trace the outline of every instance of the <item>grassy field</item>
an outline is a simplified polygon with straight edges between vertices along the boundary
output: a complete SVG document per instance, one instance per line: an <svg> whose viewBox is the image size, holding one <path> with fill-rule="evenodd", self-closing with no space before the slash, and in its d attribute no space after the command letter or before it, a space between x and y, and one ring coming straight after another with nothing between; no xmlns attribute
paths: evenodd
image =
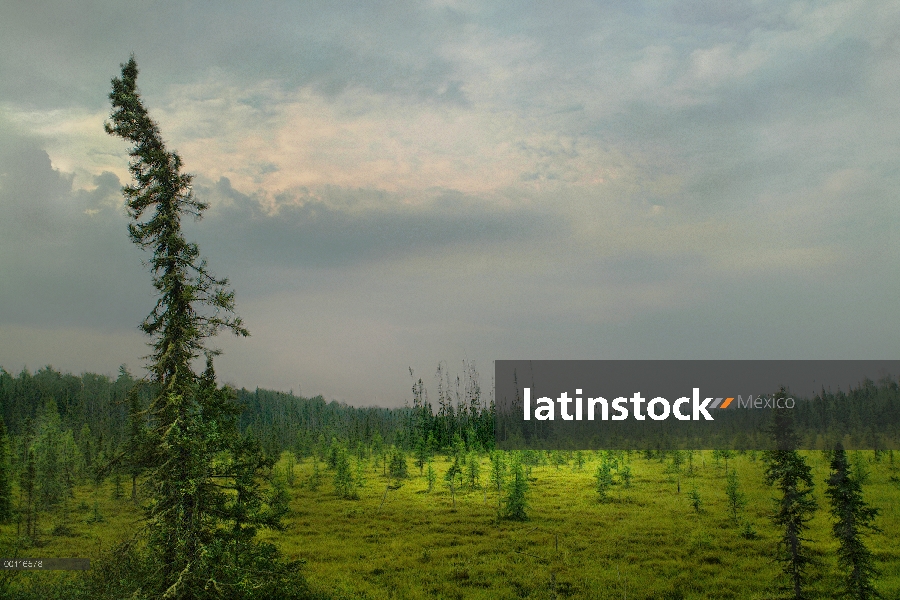
<svg viewBox="0 0 900 600"><path fill-rule="evenodd" d="M387 489L388 480L369 463L359 500L340 500L334 492L330 472L323 469L319 490L310 489L311 461L296 465L290 513L284 532L265 532L262 537L279 545L287 557L304 559L310 584L339 598L607 598L612 599L779 598L780 566L773 560L778 534L768 520L774 492L763 483L763 463L746 455L731 458L728 468L735 468L748 502L742 517L758 532L755 539L742 538L726 507L724 463L716 464L709 451L693 455L694 476L673 474L668 464L633 453L625 459L634 476L628 489L615 484L606 502L598 502L594 476L600 459L593 453L584 453L588 461L580 471L571 464L533 466L530 479L528 521L497 520L498 492L489 489L487 456L481 460L481 488L457 490L455 507L442 477L451 464L439 456L433 464L438 476L434 489L428 493L426 479L410 461L411 475L398 489ZM18 549L18 556L93 556L138 528L140 513L127 499L113 501L110 482L101 487L81 487L69 504L71 531L51 536L51 529L64 522L62 514L41 515L41 547ZM877 522L882 530L867 539L882 572L877 587L887 599L900 598L900 482L900 466L874 462L871 452L858 455L869 475L864 491L867 502L881 511ZM819 509L809 525L809 544L817 563L810 570L810 596L834 598L840 582L824 488L829 467L820 453L805 453L813 472ZM0 527L5 540L15 539L16 524ZM688 496L696 488L702 503L698 514ZM17 578L50 578L55 575L24 573Z"/></svg>

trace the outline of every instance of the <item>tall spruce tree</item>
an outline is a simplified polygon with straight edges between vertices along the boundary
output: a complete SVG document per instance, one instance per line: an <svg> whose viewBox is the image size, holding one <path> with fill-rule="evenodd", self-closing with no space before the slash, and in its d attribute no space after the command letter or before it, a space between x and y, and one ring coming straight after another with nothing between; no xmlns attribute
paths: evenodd
<svg viewBox="0 0 900 600"><path fill-rule="evenodd" d="M833 534L839 543L838 554L838 562L844 573L846 595L857 600L868 600L880 597L873 582L877 574L872 553L865 545L862 538L865 533L878 530L873 522L879 511L866 505L862 496L861 481L853 475L843 447L839 442L831 456L831 472L826 493L831 505L831 512L835 519Z"/></svg>
<svg viewBox="0 0 900 600"><path fill-rule="evenodd" d="M143 473L146 460L146 447L147 439L144 412L141 408L139 393L140 386L134 385L128 394L128 425L124 461L131 479L131 501L137 503L137 479Z"/></svg>
<svg viewBox="0 0 900 600"><path fill-rule="evenodd" d="M130 169L135 182L123 188L130 218L129 233L134 244L153 253L149 263L159 297L154 308L140 327L152 339L148 378L156 394L149 407L145 442L140 444L151 494L148 510L148 580L141 583L142 592L151 596L178 599L277 597L299 597L305 592L295 566L279 562L273 546L253 543L252 536L234 536L234 530L253 531L252 525L276 526L265 511L257 511L257 524L246 512L247 494L258 493L246 479L265 465L262 457L250 454L236 427L236 415L240 413L230 389L217 387L211 358L219 352L207 348L206 341L224 328L239 336L250 335L234 312L234 296L226 280L212 276L196 245L185 240L180 222L186 217L200 218L207 205L193 197L191 176L181 172L182 159L166 149L157 126L143 105L136 84L138 69L133 56L121 69L121 78L113 78L110 96L113 111L105 130L132 143ZM208 367L201 376L193 372L193 362L205 353Z"/></svg>
<svg viewBox="0 0 900 600"><path fill-rule="evenodd" d="M767 484L775 486L780 492L780 497L775 500L776 507L772 517L773 523L782 531L777 559L782 563L783 572L788 576L792 593L795 600L806 598L803 590L806 580L806 568L811 559L804 535L808 522L816 508L816 504L812 496L813 482L810 468L798 452L799 439L796 434L790 409L775 409L770 431L773 436L775 449L766 452L765 480ZM783 387L776 396L787 397Z"/></svg>
<svg viewBox="0 0 900 600"><path fill-rule="evenodd" d="M10 459L10 446L6 426L2 416L0 416L0 522L8 522L13 515L12 494L12 467Z"/></svg>

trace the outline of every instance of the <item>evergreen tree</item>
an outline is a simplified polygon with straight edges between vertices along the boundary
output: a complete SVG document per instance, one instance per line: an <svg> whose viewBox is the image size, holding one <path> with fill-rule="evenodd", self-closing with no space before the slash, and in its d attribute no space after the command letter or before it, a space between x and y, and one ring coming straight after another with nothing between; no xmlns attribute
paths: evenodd
<svg viewBox="0 0 900 600"><path fill-rule="evenodd" d="M9 521L13 513L12 500L12 470L10 460L10 452L9 439L5 423L0 415L0 522L5 522Z"/></svg>
<svg viewBox="0 0 900 600"><path fill-rule="evenodd" d="M80 453L76 444L71 429L66 429L62 434L60 447L61 449L61 478L65 496L69 498L74 497L74 489L77 479L78 472L81 461Z"/></svg>
<svg viewBox="0 0 900 600"><path fill-rule="evenodd" d="M32 539L36 536L37 524L37 519L35 503L35 489L36 471L35 456L34 451L29 449L27 453L25 464L20 477L20 499L19 506L20 518L20 524L24 515L25 527L25 536Z"/></svg>
<svg viewBox="0 0 900 600"><path fill-rule="evenodd" d="M128 425L124 461L127 471L131 478L131 501L137 503L137 479L143 472L146 459L147 450L145 446L147 442L146 425L144 414L141 408L139 393L139 386L133 386L128 394Z"/></svg>
<svg viewBox="0 0 900 600"><path fill-rule="evenodd" d="M510 479L507 486L507 492L503 502L501 513L502 517L513 520L523 521L528 519L527 514L528 500L527 502L528 482L523 467L520 461L514 460L511 468Z"/></svg>
<svg viewBox="0 0 900 600"><path fill-rule="evenodd" d="M429 494L433 490L434 484L436 480L436 473L431 462L429 461L426 468L425 473L426 478L428 485L427 490Z"/></svg>
<svg viewBox="0 0 900 600"><path fill-rule="evenodd" d="M624 488L626 489L630 488L631 484L632 476L631 468L626 465L621 468L619 472L619 476Z"/></svg>
<svg viewBox="0 0 900 600"><path fill-rule="evenodd" d="M480 477L480 465L479 458L476 452L471 452L468 457L466 468L466 477L469 488L474 490L479 487Z"/></svg>
<svg viewBox="0 0 900 600"><path fill-rule="evenodd" d="M880 531L873 523L879 511L866 505L863 499L861 482L858 477L852 475L845 451L842 445L838 443L832 455L830 476L827 482L828 486L825 493L831 503L831 512L835 520L832 531L839 543L838 554L838 562L845 575L845 589L847 596L859 600L867 600L880 597L872 582L877 575L872 553L864 544L862 537L867 531Z"/></svg>
<svg viewBox="0 0 900 600"><path fill-rule="evenodd" d="M775 449L766 452L765 480L767 484L776 486L782 496L776 500L776 509L772 516L773 523L782 530L778 558L784 572L789 578L795 600L804 598L803 586L806 579L806 567L811 560L804 533L816 507L812 494L813 483L810 468L798 452L799 440L795 432L790 409L775 409L771 428ZM783 388L778 395L784 398L786 394Z"/></svg>
<svg viewBox="0 0 900 600"><path fill-rule="evenodd" d="M62 435L60 419L56 404L52 398L45 403L37 420L37 435L34 442L34 448L36 464L36 479L37 497L42 509L49 509L59 504L66 493L63 477L62 460Z"/></svg>
<svg viewBox="0 0 900 600"><path fill-rule="evenodd" d="M78 442L80 453L79 475L82 477L92 477L93 471L94 449L94 441L92 437L92 433L88 423L84 423L80 431L78 438Z"/></svg>
<svg viewBox="0 0 900 600"><path fill-rule="evenodd" d="M726 474L726 487L727 505L733 521L736 525L739 520L739 514L746 504L746 496L740 491L738 477L736 471L733 469Z"/></svg>
<svg viewBox="0 0 900 600"><path fill-rule="evenodd" d="M504 453L502 450L496 450L490 453L491 464L490 479L491 483L499 493L501 491L504 485L507 471L507 465Z"/></svg>
<svg viewBox="0 0 900 600"><path fill-rule="evenodd" d="M613 482L610 466L606 459L604 457L595 474L596 484L596 489L598 496L598 500L601 502L606 502L609 498L608 494Z"/></svg>
<svg viewBox="0 0 900 600"><path fill-rule="evenodd" d="M702 506L702 499L696 487L693 487L688 493L688 498L690 502L696 513L700 514Z"/></svg>
<svg viewBox="0 0 900 600"><path fill-rule="evenodd" d="M584 453L580 450L576 450L574 457L574 465L573 470L581 471L583 469L585 462Z"/></svg>
<svg viewBox="0 0 900 600"><path fill-rule="evenodd" d="M158 128L143 105L136 87L137 66L133 56L112 81L110 122L105 124L106 132L132 142L130 170L135 182L123 188L131 223L128 230L133 243L153 253L149 263L159 300L140 328L152 339L148 379L156 392L150 404L145 461L152 499L148 507L149 527L148 547L154 568L149 569L143 592L177 600L219 597L265 597L277 591L283 598L288 592L281 579L292 577L278 561L274 547L253 543L256 526L277 526L271 512L247 510L259 493L253 480L267 464L265 456L237 434L236 417L241 412L230 389L217 387L211 359L218 351L208 349L205 342L224 328L239 336L250 335L234 312L234 296L226 280L211 275L195 244L185 240L180 222L186 217L200 218L207 205L194 197L191 176L181 172L182 162L179 154L166 150ZM195 373L191 364L204 353L208 364L202 378Z"/></svg>
<svg viewBox="0 0 900 600"><path fill-rule="evenodd" d="M461 476L462 470L459 461L459 456L457 455L454 459L453 463L445 475L445 480L451 492L451 496L454 509L455 507L455 495L456 487Z"/></svg>
<svg viewBox="0 0 900 600"><path fill-rule="evenodd" d="M358 499L356 480L351 464L349 454L344 447L338 447L337 454L334 478L335 490L340 498L347 499Z"/></svg>
<svg viewBox="0 0 900 600"><path fill-rule="evenodd" d="M426 439L425 437L421 435L417 437L415 452L415 464L420 470L420 476L423 472L424 466L429 460L429 451Z"/></svg>
<svg viewBox="0 0 900 600"><path fill-rule="evenodd" d="M408 468L405 456L402 450L398 448L394 448L391 454L389 469L390 476L399 484L399 480L408 478Z"/></svg>

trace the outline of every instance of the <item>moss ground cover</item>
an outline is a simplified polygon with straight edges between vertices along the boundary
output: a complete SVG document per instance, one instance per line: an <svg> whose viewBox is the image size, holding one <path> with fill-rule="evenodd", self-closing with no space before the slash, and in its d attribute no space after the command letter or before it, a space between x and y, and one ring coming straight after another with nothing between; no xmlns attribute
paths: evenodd
<svg viewBox="0 0 900 600"><path fill-rule="evenodd" d="M315 491L310 483L315 469L311 458L295 465L290 514L285 531L263 533L290 558L304 559L310 584L336 598L722 598L780 598L781 569L773 559L778 536L769 519L774 491L763 484L761 457L740 453L728 460L728 469L735 469L746 503L736 523L727 505L725 463L708 452L695 452L675 468L671 457L647 458L640 453L604 455L591 451L580 469L570 455L562 464L547 457L529 468L528 521L498 519L499 492L487 481L490 465L487 456L481 457L481 485L457 487L455 505L443 476L453 463L440 456L433 460L438 479L429 493L427 478L410 462L410 477L398 483L381 475L383 469L365 461L358 500L340 499L333 489L332 473L320 463L321 483ZM94 557L137 529L141 513L126 497L114 501L112 483L78 488L66 508L40 514L38 546L16 545L16 523L0 526L5 551L23 557L79 556ZM866 538L881 572L877 587L885 598L900 598L900 465L877 461L871 452L849 453L868 475L864 489L866 503L882 511L876 522L883 531ZM833 598L840 582L824 490L829 464L821 453L804 453L813 470L819 508L810 524L809 543L816 562L810 570L810 597ZM603 460L612 461L614 482L604 501L599 501L594 474ZM12 583L51 585L61 573L16 573ZM689 495L695 489L701 501L698 513ZM626 465L632 473L627 488L621 474ZM276 468L287 469L286 455Z"/></svg>

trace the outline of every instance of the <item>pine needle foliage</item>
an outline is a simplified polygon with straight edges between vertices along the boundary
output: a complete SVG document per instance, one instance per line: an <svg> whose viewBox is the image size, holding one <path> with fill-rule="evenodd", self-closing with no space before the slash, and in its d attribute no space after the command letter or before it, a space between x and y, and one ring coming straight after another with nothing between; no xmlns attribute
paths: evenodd
<svg viewBox="0 0 900 600"><path fill-rule="evenodd" d="M873 523L878 514L878 509L867 506L863 499L861 482L858 477L853 475L843 446L838 442L833 453L830 466L831 472L825 494L830 502L832 514L835 520L832 531L839 544L838 551L838 563L844 573L845 592L847 596L856 600L869 600L881 597L873 584L878 573L875 567L873 554L864 544L863 537L866 533L879 530Z"/></svg>
<svg viewBox="0 0 900 600"><path fill-rule="evenodd" d="M774 486L780 491L780 498L775 499L775 509L771 520L782 531L777 558L790 582L790 589L795 600L806 598L804 587L806 580L806 569L812 559L807 545L808 539L804 536L816 507L812 494L813 484L811 470L797 450L800 444L793 425L793 420L789 409L775 409L771 429L776 449L765 452L765 480L768 485ZM786 392L782 389L780 393L783 398Z"/></svg>
<svg viewBox="0 0 900 600"><path fill-rule="evenodd" d="M528 504L527 494L529 487L522 463L515 458L511 467L510 478L507 484L506 494L502 501L502 507L500 512L500 516L507 519L518 521L523 521L528 520L527 512Z"/></svg>
<svg viewBox="0 0 900 600"><path fill-rule="evenodd" d="M299 582L295 566L281 564L273 547L253 542L259 527L278 528L283 511L278 508L281 499L264 495L257 477L273 463L261 450L258 443L237 431L237 417L242 411L234 401L234 391L217 386L212 360L219 352L206 346L207 340L223 329L243 337L250 335L234 311L234 292L228 289L228 281L212 275L196 244L186 241L181 228L184 217L200 219L208 204L194 198L191 175L182 173L182 157L166 149L157 125L150 117L137 90L137 65L133 55L112 83L110 120L105 125L106 132L130 142L132 184L122 188L131 222L128 228L131 241L152 255L148 263L159 298L140 328L150 337L149 382L156 392L147 411L146 428L133 438L131 472L146 472L150 494L147 516L146 567L140 589L127 591L129 596L179 599L254 598L281 586L279 597L285 597L284 577ZM201 374L194 373L193 362L205 354L207 369Z"/></svg>
<svg viewBox="0 0 900 600"><path fill-rule="evenodd" d="M740 513L746 505L746 495L740 489L737 473L735 469L731 469L726 476L726 484L725 488L727 500L727 507L733 522L736 524L739 522Z"/></svg>
<svg viewBox="0 0 900 600"><path fill-rule="evenodd" d="M10 459L10 446L6 426L2 416L0 416L0 522L7 522L12 518L13 514L12 491L12 467Z"/></svg>

